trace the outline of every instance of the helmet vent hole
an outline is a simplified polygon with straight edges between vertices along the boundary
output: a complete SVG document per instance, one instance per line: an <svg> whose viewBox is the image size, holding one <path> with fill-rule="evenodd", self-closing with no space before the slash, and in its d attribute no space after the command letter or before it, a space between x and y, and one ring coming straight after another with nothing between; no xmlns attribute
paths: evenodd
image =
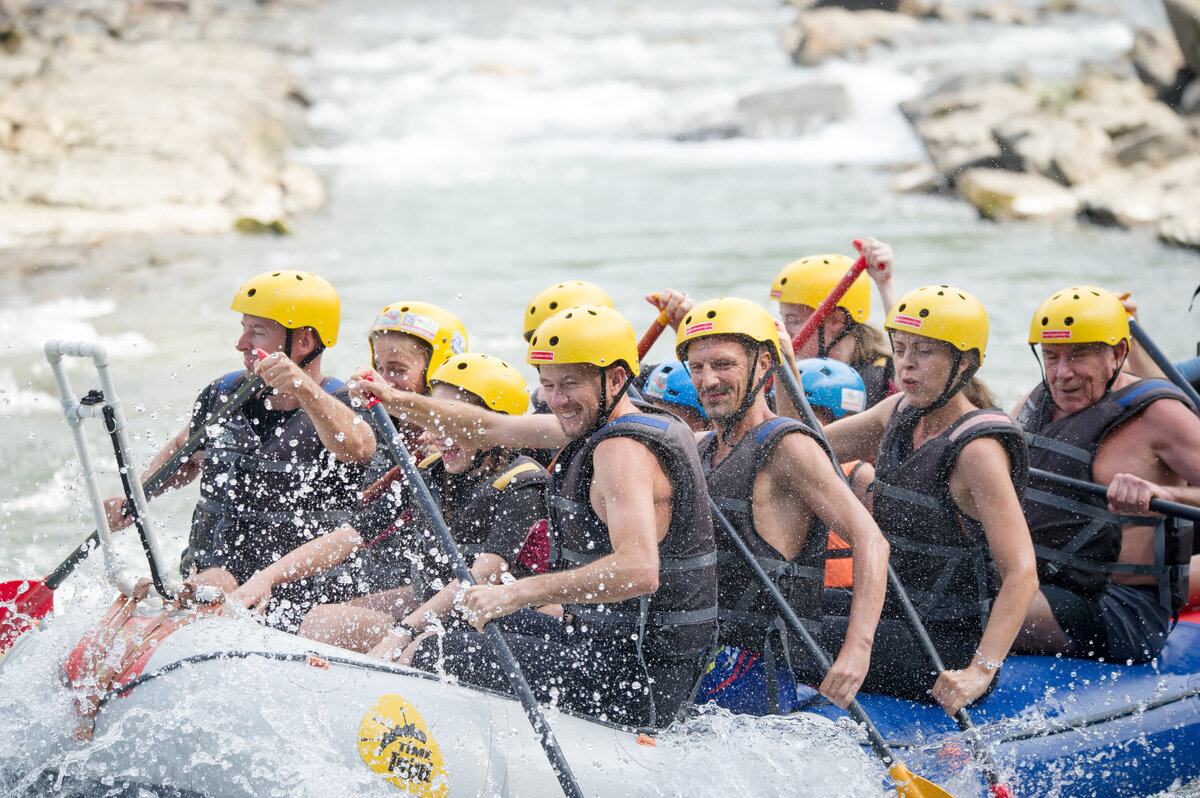
<svg viewBox="0 0 1200 798"><path fill-rule="evenodd" d="M401 312L408 312L409 310L409 306L404 306L400 308Z"/></svg>
<svg viewBox="0 0 1200 798"><path fill-rule="evenodd" d="M303 276L299 274L295 275L295 277L296 281L303 281Z"/></svg>
<svg viewBox="0 0 1200 798"><path fill-rule="evenodd" d="M1074 320L1073 317L1069 316L1064 319L1064 323L1067 327L1073 325Z"/></svg>
<svg viewBox="0 0 1200 798"><path fill-rule="evenodd" d="M529 310L529 313L531 316L536 314L536 306L531 306Z"/></svg>
<svg viewBox="0 0 1200 798"><path fill-rule="evenodd" d="M1077 294L1076 294L1072 297L1076 300L1079 300L1080 298L1081 297Z"/></svg>
<svg viewBox="0 0 1200 798"><path fill-rule="evenodd" d="M569 319L573 318L573 312L567 312L564 317L564 318Z"/></svg>
<svg viewBox="0 0 1200 798"><path fill-rule="evenodd" d="M944 296L944 291L940 290L937 293L938 296Z"/></svg>
<svg viewBox="0 0 1200 798"><path fill-rule="evenodd" d="M922 308L918 314L920 318L925 318L929 316L929 308Z"/></svg>
<svg viewBox="0 0 1200 798"><path fill-rule="evenodd" d="M532 337L531 342L531 346L536 346L538 343L538 338L536 335Z"/></svg>
<svg viewBox="0 0 1200 798"><path fill-rule="evenodd" d="M906 308L906 303L904 303L898 306L898 312L904 312Z"/></svg>
<svg viewBox="0 0 1200 798"><path fill-rule="evenodd" d="M1047 326L1049 323L1049 318L1044 316L1041 322L1041 323L1043 327Z"/></svg>
<svg viewBox="0 0 1200 798"><path fill-rule="evenodd" d="M789 278L785 277L780 280L780 284L785 286Z"/></svg>
<svg viewBox="0 0 1200 798"><path fill-rule="evenodd" d="M709 310L706 314L707 318L711 319L716 317L717 313L715 310Z"/></svg>
<svg viewBox="0 0 1200 798"><path fill-rule="evenodd" d="M247 295L248 297L252 297L257 293L257 289L256 288L252 288L248 290Z"/></svg>
<svg viewBox="0 0 1200 798"><path fill-rule="evenodd" d="M558 305L557 301L553 301L549 303L549 309L553 310L557 309Z"/></svg>
<svg viewBox="0 0 1200 798"><path fill-rule="evenodd" d="M282 273L280 272L276 272L272 274L273 277L277 277L281 276Z"/></svg>
<svg viewBox="0 0 1200 798"><path fill-rule="evenodd" d="M684 322L685 325L690 324L692 320L692 316L690 313L689 315L685 317Z"/></svg>
<svg viewBox="0 0 1200 798"><path fill-rule="evenodd" d="M964 301L966 301L966 297L961 293L958 293L958 296Z"/></svg>
<svg viewBox="0 0 1200 798"><path fill-rule="evenodd" d="M587 312L589 315L596 316L598 315L595 311L589 310Z"/></svg>
<svg viewBox="0 0 1200 798"><path fill-rule="evenodd" d="M457 368L460 370L465 370L468 366L468 364L464 362L461 362L457 364Z"/></svg>
<svg viewBox="0 0 1200 798"><path fill-rule="evenodd" d="M548 342L550 346L556 346L559 341L559 336L552 336Z"/></svg>

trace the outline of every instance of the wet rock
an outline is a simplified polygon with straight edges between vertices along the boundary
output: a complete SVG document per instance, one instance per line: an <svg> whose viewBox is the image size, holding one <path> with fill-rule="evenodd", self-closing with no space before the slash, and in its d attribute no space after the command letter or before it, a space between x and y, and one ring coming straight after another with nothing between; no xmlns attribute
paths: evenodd
<svg viewBox="0 0 1200 798"><path fill-rule="evenodd" d="M1159 238L1166 243L1183 247L1200 250L1200 213L1189 218L1173 219L1160 223L1158 227Z"/></svg>
<svg viewBox="0 0 1200 798"><path fill-rule="evenodd" d="M1039 175L996 169L977 168L967 170L959 177L956 186L960 194L977 209L982 217L999 221L1060 217L1074 214L1078 208L1078 202L1072 193L1059 184Z"/></svg>
<svg viewBox="0 0 1200 798"><path fill-rule="evenodd" d="M1174 36L1169 29L1142 29L1137 32L1131 55L1132 63L1139 78L1152 89L1156 97L1165 102L1176 90L1180 70L1184 67L1183 55Z"/></svg>
<svg viewBox="0 0 1200 798"><path fill-rule="evenodd" d="M839 84L810 84L802 86L750 95L739 100L736 107L739 129L745 134L761 136L796 136L828 123L845 119L850 114L850 100L846 88Z"/></svg>
<svg viewBox="0 0 1200 798"><path fill-rule="evenodd" d="M803 65L815 65L831 57L860 59L871 49L881 46L891 46L916 36L920 29L919 22L906 15L877 10L849 11L843 8L828 7L801 12L796 23L784 32L785 45L795 63Z"/></svg>
<svg viewBox="0 0 1200 798"><path fill-rule="evenodd" d="M1194 74L1200 74L1200 0L1163 0L1167 16L1183 55L1184 61Z"/></svg>
<svg viewBox="0 0 1200 798"><path fill-rule="evenodd" d="M1167 222L1194 219L1197 213L1196 186L1200 185L1200 154L1172 161L1162 166L1139 162L1128 169L1112 171L1094 182L1075 188L1083 212L1089 219L1099 224L1126 227L1159 226Z"/></svg>
<svg viewBox="0 0 1200 798"><path fill-rule="evenodd" d="M933 168L930 164L923 163L908 167L896 174L890 185L892 191L898 193L927 194L942 193L946 188L946 184L942 174Z"/></svg>
<svg viewBox="0 0 1200 798"><path fill-rule="evenodd" d="M1181 95L1176 107L1180 113L1192 115L1200 115L1200 78L1193 77L1181 90Z"/></svg>
<svg viewBox="0 0 1200 798"><path fill-rule="evenodd" d="M975 7L971 13L971 17L1005 25L1031 25L1037 22L1037 18L1033 11L1026 7L1010 0L1000 0Z"/></svg>
<svg viewBox="0 0 1200 798"><path fill-rule="evenodd" d="M1096 178L1111 164L1112 142L1103 131L1074 121L1048 116L1023 116L1003 123L993 129L993 134L1002 151L1016 158L1016 169L1038 174L1067 186L1084 182Z"/></svg>
<svg viewBox="0 0 1200 798"><path fill-rule="evenodd" d="M1127 166L1141 162L1162 165L1196 151L1196 145L1189 130L1181 123L1176 131L1142 129L1129 132L1113 140L1113 158L1120 166ZM1200 185L1197 185L1197 196L1200 201Z"/></svg>

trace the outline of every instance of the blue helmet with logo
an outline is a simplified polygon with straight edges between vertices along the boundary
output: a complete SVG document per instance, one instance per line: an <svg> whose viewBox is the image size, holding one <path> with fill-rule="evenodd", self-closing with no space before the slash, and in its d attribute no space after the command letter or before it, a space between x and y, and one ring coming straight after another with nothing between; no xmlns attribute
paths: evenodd
<svg viewBox="0 0 1200 798"><path fill-rule="evenodd" d="M695 410L703 418L707 418L700 403L688 372L680 361L672 360L660 364L654 368L648 376L642 391L645 396L670 404L682 406Z"/></svg>
<svg viewBox="0 0 1200 798"><path fill-rule="evenodd" d="M864 411L866 402L866 390L862 378L854 368L840 361L828 358L810 358L796 362L806 397L812 405L823 407L830 411L836 420L850 414Z"/></svg>

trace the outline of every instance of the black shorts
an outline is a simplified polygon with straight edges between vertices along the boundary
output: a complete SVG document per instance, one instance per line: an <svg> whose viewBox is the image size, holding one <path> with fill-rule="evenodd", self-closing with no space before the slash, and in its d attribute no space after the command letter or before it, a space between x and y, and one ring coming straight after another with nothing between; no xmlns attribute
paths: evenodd
<svg viewBox="0 0 1200 798"><path fill-rule="evenodd" d="M1158 655L1165 643L1170 629L1170 614L1159 604L1157 587L1109 584L1103 592L1091 597L1082 596L1057 586L1043 584L1041 591L1045 595L1055 617L1075 648L1073 656L1122 663L1138 664L1148 662Z"/></svg>

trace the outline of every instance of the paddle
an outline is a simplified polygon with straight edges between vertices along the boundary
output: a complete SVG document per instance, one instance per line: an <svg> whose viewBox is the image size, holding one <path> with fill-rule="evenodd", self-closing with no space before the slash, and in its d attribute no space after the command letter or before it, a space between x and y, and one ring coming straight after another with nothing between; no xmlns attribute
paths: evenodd
<svg viewBox="0 0 1200 798"><path fill-rule="evenodd" d="M476 584L465 560L429 490L379 399L373 397L366 405L371 408L373 424L394 462L403 470L405 477L412 485L422 512L438 537L444 552L449 558L456 577L463 586ZM582 798L582 793L545 717L503 635L494 622L488 622L485 627L533 729L549 760L564 794L573 798Z"/></svg>
<svg viewBox="0 0 1200 798"><path fill-rule="evenodd" d="M856 722L865 728L871 747L887 768L900 798L938 798L951 795L931 782L912 773L890 748L874 724L858 702L854 699L846 710ZM714 515L776 604L789 628L800 638L808 652L822 670L827 672L832 664L826 654L792 609L775 584L714 501L710 498L710 506Z"/></svg>
<svg viewBox="0 0 1200 798"><path fill-rule="evenodd" d="M647 354L662 333L667 327L669 323L669 319L665 309L660 308L660 314L642 337L637 345L637 349L639 361L645 358ZM657 294L652 296L657 302L659 298Z"/></svg>
<svg viewBox="0 0 1200 798"><path fill-rule="evenodd" d="M987 744L979 733L967 711L964 707L956 713L954 718L961 731L965 734L983 770L986 781L994 798L1011 798L1012 793L1005 785L1001 784L998 770ZM936 671L940 673L946 670L939 654L905 588L889 562L887 570L888 585L892 592L899 600L904 612L906 621ZM777 368L781 374L785 388L794 406L803 413L807 422L818 434L824 442L834 462L835 470L846 479L845 475L793 372L784 364Z"/></svg>
<svg viewBox="0 0 1200 798"><path fill-rule="evenodd" d="M0 602L14 602L11 611L5 606L0 606L0 652L4 651L23 632L30 627L32 621L44 618L53 610L53 592L99 544L99 532L94 532L43 580L17 580L0 583ZM204 422L167 461L144 482L145 495L150 498L165 486L185 461L201 447L211 426L220 423L239 409L264 384L259 376L252 376L239 390ZM260 359L267 356L260 351Z"/></svg>
<svg viewBox="0 0 1200 798"><path fill-rule="evenodd" d="M1143 347L1155 363L1169 379L1175 385L1187 396L1196 410L1200 412L1200 395L1179 371L1172 361L1168 358L1149 336L1139 322L1131 316L1129 320L1130 332L1139 345Z"/></svg>
<svg viewBox="0 0 1200 798"><path fill-rule="evenodd" d="M1039 469L1031 468L1029 473L1031 477L1035 477L1100 497L1107 497L1108 488L1102 485L1072 478ZM1151 511L1189 521L1200 523L1200 508L1156 498L1150 498L1148 506Z"/></svg>
<svg viewBox="0 0 1200 798"><path fill-rule="evenodd" d="M798 352L803 344L820 326L836 306L837 302L841 299L861 273L867 268L866 257L861 255L859 258L814 311L793 338L793 349Z"/></svg>

